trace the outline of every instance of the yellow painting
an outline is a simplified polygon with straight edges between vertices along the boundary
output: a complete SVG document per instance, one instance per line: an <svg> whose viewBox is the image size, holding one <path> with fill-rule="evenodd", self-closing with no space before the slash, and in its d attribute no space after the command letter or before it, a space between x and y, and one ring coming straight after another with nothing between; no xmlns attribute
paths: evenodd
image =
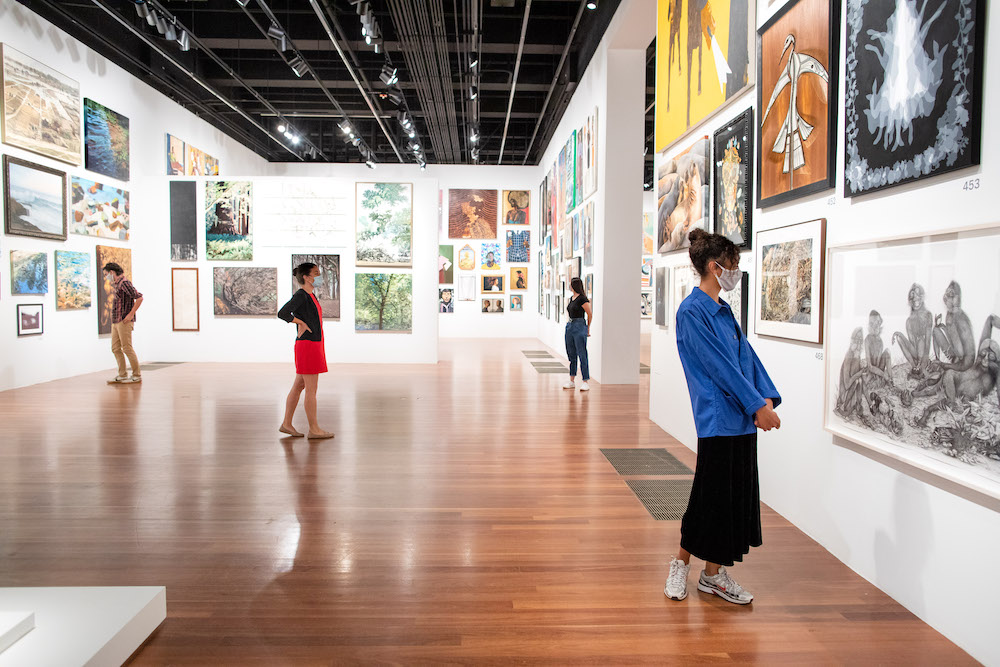
<svg viewBox="0 0 1000 667"><path fill-rule="evenodd" d="M656 55L656 115L655 122L656 152L661 151L727 104L753 83L755 43L755 4L747 0L658 0Z"/></svg>

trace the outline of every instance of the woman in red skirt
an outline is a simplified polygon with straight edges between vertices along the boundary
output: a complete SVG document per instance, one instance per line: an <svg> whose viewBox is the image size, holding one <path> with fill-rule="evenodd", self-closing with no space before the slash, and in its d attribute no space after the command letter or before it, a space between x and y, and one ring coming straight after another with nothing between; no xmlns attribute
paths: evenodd
<svg viewBox="0 0 1000 667"><path fill-rule="evenodd" d="M333 438L334 434L319 427L317 419L317 405L316 396L319 374L327 371L322 325L322 309L313 291L322 281L321 271L316 264L305 262L293 269L293 275L301 287L278 312L279 319L297 324L298 330L294 351L296 378L286 400L286 412L279 431L294 437L304 436L291 425L301 393L305 389L305 408L309 426L308 438L313 439Z"/></svg>

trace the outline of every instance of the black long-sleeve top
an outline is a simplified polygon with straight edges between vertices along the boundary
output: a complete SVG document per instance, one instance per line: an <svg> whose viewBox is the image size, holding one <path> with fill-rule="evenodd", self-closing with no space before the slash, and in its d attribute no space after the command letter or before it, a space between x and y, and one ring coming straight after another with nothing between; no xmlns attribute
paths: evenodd
<svg viewBox="0 0 1000 667"><path fill-rule="evenodd" d="M322 341L322 326L319 312L308 292L303 289L298 289L292 297L279 311L277 317L287 322L292 322L295 317L306 323L311 331L306 331L298 340Z"/></svg>

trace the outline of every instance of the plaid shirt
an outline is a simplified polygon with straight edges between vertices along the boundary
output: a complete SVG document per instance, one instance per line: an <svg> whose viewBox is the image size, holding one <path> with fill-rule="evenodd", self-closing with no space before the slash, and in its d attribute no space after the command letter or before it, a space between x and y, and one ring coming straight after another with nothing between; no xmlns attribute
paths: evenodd
<svg viewBox="0 0 1000 667"><path fill-rule="evenodd" d="M115 282L115 297L113 302L112 323L118 323L122 322L127 314L132 311L135 300L142 297L130 281L121 276Z"/></svg>

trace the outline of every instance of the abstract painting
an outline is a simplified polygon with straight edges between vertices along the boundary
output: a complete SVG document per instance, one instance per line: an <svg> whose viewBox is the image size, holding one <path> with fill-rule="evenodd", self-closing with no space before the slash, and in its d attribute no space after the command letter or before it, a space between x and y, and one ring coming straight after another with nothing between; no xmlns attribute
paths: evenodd
<svg viewBox="0 0 1000 667"><path fill-rule="evenodd" d="M56 292L56 310L76 310L89 309L91 305L91 258L89 253L57 250L54 252L55 260Z"/></svg>
<svg viewBox="0 0 1000 667"><path fill-rule="evenodd" d="M765 207L832 188L835 182L837 101L838 97L837 74L840 16L840 0L788 0L758 32L758 54L757 107L759 111L757 150L758 177L757 184L758 206Z"/></svg>
<svg viewBox="0 0 1000 667"><path fill-rule="evenodd" d="M472 275L460 275L458 285L458 299L462 301L474 301L476 297L476 278Z"/></svg>
<svg viewBox="0 0 1000 667"><path fill-rule="evenodd" d="M218 158L215 158L209 155L205 154L204 158L205 162L205 176L218 176L220 172L219 162Z"/></svg>
<svg viewBox="0 0 1000 667"><path fill-rule="evenodd" d="M594 234L595 212L595 203L592 201L586 204L583 209L581 222L583 238L583 258L585 266L593 266L594 262L594 253L595 239Z"/></svg>
<svg viewBox="0 0 1000 667"><path fill-rule="evenodd" d="M756 265L760 294L755 316L755 333L815 343L822 343L823 279L823 268L825 252L825 218L757 233Z"/></svg>
<svg viewBox="0 0 1000 667"><path fill-rule="evenodd" d="M4 44L0 47L3 59L2 80L4 97L3 112L3 142L73 165L81 165L82 134L80 86L77 82Z"/></svg>
<svg viewBox="0 0 1000 667"><path fill-rule="evenodd" d="M69 231L76 234L123 240L129 240L130 216L129 191L88 180L74 175L71 179L70 194L70 204L71 210Z"/></svg>
<svg viewBox="0 0 1000 667"><path fill-rule="evenodd" d="M693 267L689 264L673 267L672 286L673 290L672 295L672 312L674 317L683 302L690 294L695 285L695 280Z"/></svg>
<svg viewBox="0 0 1000 667"><path fill-rule="evenodd" d="M656 267L654 286L655 304L655 324L662 327L668 327L668 321L666 316L667 290L667 267Z"/></svg>
<svg viewBox="0 0 1000 667"><path fill-rule="evenodd" d="M252 199L252 183L248 181L205 181L205 192L206 258L210 260L253 260L252 228L253 224Z"/></svg>
<svg viewBox="0 0 1000 667"><path fill-rule="evenodd" d="M751 192L752 164L753 110L749 108L714 134L714 144L713 179L715 191L715 207L714 211L715 233L725 236L740 248L751 248L751 222L753 207Z"/></svg>
<svg viewBox="0 0 1000 667"><path fill-rule="evenodd" d="M393 267L412 267L412 236L413 224L412 201L412 183L356 183L357 211L356 241L357 247L356 266Z"/></svg>
<svg viewBox="0 0 1000 667"><path fill-rule="evenodd" d="M507 261L511 263L528 263L530 260L530 230L516 230L508 229L506 232Z"/></svg>
<svg viewBox="0 0 1000 667"><path fill-rule="evenodd" d="M650 288L652 285L652 257L642 257L641 280L641 288Z"/></svg>
<svg viewBox="0 0 1000 667"><path fill-rule="evenodd" d="M483 275L481 278L481 293L489 293L493 292L500 293L505 293L505 285L504 276L500 275Z"/></svg>
<svg viewBox="0 0 1000 667"><path fill-rule="evenodd" d="M727 292L722 290L719 296L729 304L733 312L736 322L740 324L741 330L745 333L747 328L748 322L749 280L749 275L744 271L740 280L735 289Z"/></svg>
<svg viewBox="0 0 1000 667"><path fill-rule="evenodd" d="M47 254L43 252L20 251L14 250L10 252L11 272L11 295L24 295L47 294L49 290L48 285L48 273Z"/></svg>
<svg viewBox="0 0 1000 667"><path fill-rule="evenodd" d="M341 283L340 254L292 254L291 259L291 265L293 269L299 265L306 262L315 264L321 271L322 279L319 285L314 285L313 292L320 304L323 319L337 320L341 319ZM301 288L296 279L292 278L292 293Z"/></svg>
<svg viewBox="0 0 1000 667"><path fill-rule="evenodd" d="M9 234L57 240L67 240L66 206L66 173L4 154L5 233Z"/></svg>
<svg viewBox="0 0 1000 667"><path fill-rule="evenodd" d="M454 283L454 245L439 245L439 255L438 259L439 271L439 284L449 285Z"/></svg>
<svg viewBox="0 0 1000 667"><path fill-rule="evenodd" d="M982 60L977 61L977 52L983 49L985 2L981 0L939 0L933 3L904 0L877 2L870 0L847 0L845 135L845 196L854 196L978 164L980 160L982 80Z"/></svg>
<svg viewBox="0 0 1000 667"><path fill-rule="evenodd" d="M85 167L89 170L120 181L128 181L130 173L129 119L89 98L84 98L84 109Z"/></svg>
<svg viewBox="0 0 1000 667"><path fill-rule="evenodd" d="M470 270L475 270L476 262L476 257L475 250L470 245L466 244L459 252L459 269L467 271Z"/></svg>
<svg viewBox="0 0 1000 667"><path fill-rule="evenodd" d="M641 292L640 297L640 319L651 319L653 313L652 294L649 292Z"/></svg>
<svg viewBox="0 0 1000 667"><path fill-rule="evenodd" d="M190 176L206 176L204 166L204 153L199 149L190 144L185 144L186 149L185 166L186 168L185 175Z"/></svg>
<svg viewBox="0 0 1000 667"><path fill-rule="evenodd" d="M579 162L582 173L579 179L582 183L582 194L584 198L589 197L596 193L598 182L597 160L598 148L597 138L598 134L598 108L595 107L592 115L588 116L585 124L581 131L582 137L578 133L578 150L581 154Z"/></svg>
<svg viewBox="0 0 1000 667"><path fill-rule="evenodd" d="M680 153L668 158L665 153L659 156L657 183L657 252L662 254L689 247L688 233L697 227L711 232L709 215L710 185L709 156L711 148L709 138L704 135Z"/></svg>
<svg viewBox="0 0 1000 667"><path fill-rule="evenodd" d="M482 299L482 313L504 313L504 299Z"/></svg>
<svg viewBox="0 0 1000 667"><path fill-rule="evenodd" d="M652 213L643 213L642 255L651 255L657 251L655 241L656 227L655 218Z"/></svg>
<svg viewBox="0 0 1000 667"><path fill-rule="evenodd" d="M449 238L458 239L497 239L498 206L496 190L461 189L449 189L449 211Z"/></svg>
<svg viewBox="0 0 1000 667"><path fill-rule="evenodd" d="M528 267L511 267L510 272L510 287L511 291L523 291L528 289Z"/></svg>
<svg viewBox="0 0 1000 667"><path fill-rule="evenodd" d="M480 250L480 266L481 270L498 271L502 268L500 262L502 257L499 243L482 243Z"/></svg>
<svg viewBox="0 0 1000 667"><path fill-rule="evenodd" d="M115 289L114 282L103 278L103 267L109 262L117 263L123 270L123 275L126 280L132 281L131 249L126 248L96 245L96 268L99 286L97 290L98 328L98 335L110 334L111 330Z"/></svg>
<svg viewBox="0 0 1000 667"><path fill-rule="evenodd" d="M1000 373L1000 264L1000 228L991 228L831 248L829 257L830 281L839 288L830 291L827 307L825 426L832 433L987 495L1000 499L1000 397L997 392Z"/></svg>
<svg viewBox="0 0 1000 667"><path fill-rule="evenodd" d="M17 304L16 310L17 324L17 334L19 337L24 336L39 335L44 332L43 313L43 304Z"/></svg>
<svg viewBox="0 0 1000 667"><path fill-rule="evenodd" d="M755 2L742 0L659 0L657 16L656 69L655 151L661 151L732 101L754 84L753 47L753 32L756 26Z"/></svg>
<svg viewBox="0 0 1000 667"><path fill-rule="evenodd" d="M412 330L412 275L400 273L356 273L355 278L355 330L361 332L384 332L407 333Z"/></svg>
<svg viewBox="0 0 1000 667"><path fill-rule="evenodd" d="M530 223L529 216L530 192L526 190L503 190L503 223L512 225L515 224L526 225Z"/></svg>
<svg viewBox="0 0 1000 667"><path fill-rule="evenodd" d="M439 291L439 296L438 313L454 313L454 290L451 288L441 288Z"/></svg>
<svg viewBox="0 0 1000 667"><path fill-rule="evenodd" d="M510 295L510 312L523 312L523 300L522 296L518 295Z"/></svg>
<svg viewBox="0 0 1000 667"><path fill-rule="evenodd" d="M200 331L199 285L199 276L197 268L172 268L171 272L172 290L172 331Z"/></svg>
<svg viewBox="0 0 1000 667"><path fill-rule="evenodd" d="M171 256L171 261L196 261L198 256L197 237L197 224L196 181L169 181L170 230Z"/></svg>
<svg viewBox="0 0 1000 667"><path fill-rule="evenodd" d="M277 268L269 267L217 267L213 269L214 287L214 315L219 316L275 316L277 312Z"/></svg>
<svg viewBox="0 0 1000 667"><path fill-rule="evenodd" d="M177 175L182 176L186 174L185 164L186 152L185 142L173 135L166 134L167 148L167 175Z"/></svg>

